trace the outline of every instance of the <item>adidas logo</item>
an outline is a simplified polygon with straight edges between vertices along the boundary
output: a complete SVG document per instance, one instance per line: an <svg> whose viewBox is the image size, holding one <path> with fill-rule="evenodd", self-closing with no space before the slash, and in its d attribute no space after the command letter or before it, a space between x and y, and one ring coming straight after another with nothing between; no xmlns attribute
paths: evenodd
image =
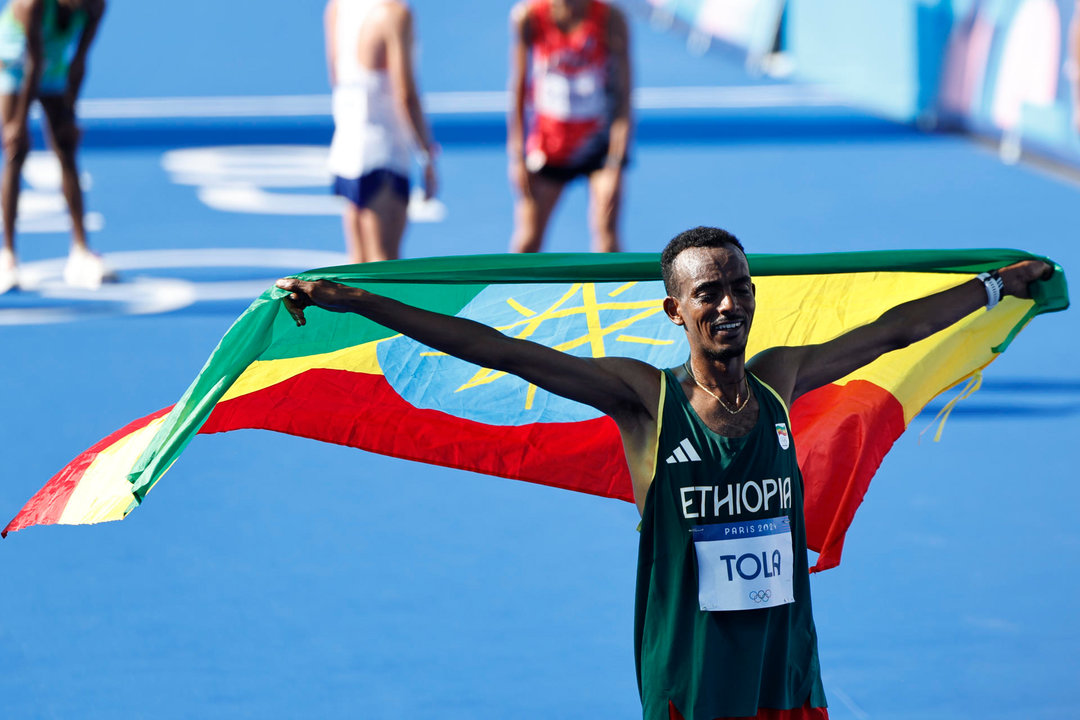
<svg viewBox="0 0 1080 720"><path fill-rule="evenodd" d="M690 443L688 438L684 438L676 448L673 453L666 458L666 463L670 464L692 462L700 462L701 458Z"/></svg>

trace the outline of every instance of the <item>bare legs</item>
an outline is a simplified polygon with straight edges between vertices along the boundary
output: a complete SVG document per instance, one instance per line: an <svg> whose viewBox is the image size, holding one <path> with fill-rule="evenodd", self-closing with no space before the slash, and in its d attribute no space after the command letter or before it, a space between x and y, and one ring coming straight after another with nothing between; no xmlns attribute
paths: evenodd
<svg viewBox="0 0 1080 720"><path fill-rule="evenodd" d="M84 224L84 207L76 156L80 135L73 108L62 95L48 95L38 97L46 119L47 137L58 159L61 170L62 188L71 219L72 239L71 249L64 270L64 279L69 285L95 290L103 281L111 278L101 258L89 251ZM14 95L0 96L0 113L5 127L4 166L0 183L0 212L2 212L3 244L0 248L0 292L4 292L18 285L17 264L15 257L15 237L21 174L30 149L29 135L24 126L20 132L14 127L16 99Z"/></svg>
<svg viewBox="0 0 1080 720"><path fill-rule="evenodd" d="M87 242L84 224L84 211L83 198L76 159L76 153L81 134L76 122L74 110L63 96L49 95L38 98L47 121L49 140L59 161L62 173L62 191L68 207L72 225L72 246L87 250Z"/></svg>
<svg viewBox="0 0 1080 720"><path fill-rule="evenodd" d="M589 217L593 241L593 251L598 252L619 252L621 248L618 236L618 223L621 200L622 172L621 168L609 168L605 167L592 173L589 177L589 192L590 196Z"/></svg>
<svg viewBox="0 0 1080 720"><path fill-rule="evenodd" d="M402 239L407 221L407 202L394 193L390 182L385 182L366 207L360 208L347 200L343 216L343 222L347 253L352 263L371 262L398 258Z"/></svg>
<svg viewBox="0 0 1080 720"><path fill-rule="evenodd" d="M550 180L534 173L526 173L527 192L519 195L515 207L515 227L511 242L511 252L540 252L545 230L553 210L563 190L564 183Z"/></svg>
<svg viewBox="0 0 1080 720"><path fill-rule="evenodd" d="M72 109L62 96L40 96L39 101L46 117L48 138L59 161L62 173L62 189L71 217L73 246L84 249L88 246L83 221L84 209L76 156L80 133ZM4 145L4 167L0 185L0 202L2 200L3 246L14 252L15 232L21 173L30 149L28 142L16 147ZM13 118L16 99L14 95L0 96L0 114L5 125Z"/></svg>
<svg viewBox="0 0 1080 720"><path fill-rule="evenodd" d="M534 173L527 173L528 194L519 195L515 207L515 227L511 242L511 252L538 252L541 248L545 231L553 211L566 184ZM595 252L617 252L621 249L618 236L618 220L621 198L622 170L603 168L589 174L589 224L593 240L592 247Z"/></svg>
<svg viewBox="0 0 1080 720"><path fill-rule="evenodd" d="M3 246L9 253L14 253L15 226L22 168L29 153L29 143L10 144L5 141L3 150L4 154L4 166L0 183L0 204L2 204ZM11 94L0 96L0 117L6 130L15 116L16 96Z"/></svg>

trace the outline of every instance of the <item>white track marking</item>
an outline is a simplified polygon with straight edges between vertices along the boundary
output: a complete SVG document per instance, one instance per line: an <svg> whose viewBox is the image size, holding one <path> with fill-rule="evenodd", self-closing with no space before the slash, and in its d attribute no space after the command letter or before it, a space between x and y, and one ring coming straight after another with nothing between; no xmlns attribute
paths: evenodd
<svg viewBox="0 0 1080 720"><path fill-rule="evenodd" d="M219 211L252 214L309 216L338 216L343 211L344 199L330 194L331 175L326 168L328 151L327 147L298 145L253 145L249 146L220 146L173 150L163 154L161 164L175 183L197 186L197 196L206 206ZM438 199L425 200L420 189L415 187L409 199L408 216L412 222L441 222L448 214L445 205ZM318 193L275 192L283 188L324 188Z"/></svg>
<svg viewBox="0 0 1080 720"><path fill-rule="evenodd" d="M82 119L152 119L261 117L273 118L330 116L331 103L329 94L312 95L200 97L146 98L134 99L84 99L79 101L78 114ZM807 85L768 84L747 86L648 87L635 89L631 98L636 109L665 109L670 110L704 108L718 109L755 107L845 105L838 96L823 86ZM426 112L433 115L505 113L509 106L509 97L506 91L475 91L471 92L433 92L425 94L423 101Z"/></svg>
<svg viewBox="0 0 1080 720"><path fill-rule="evenodd" d="M855 703L853 699L842 690L837 687L834 683L830 683L828 693L834 697L839 699L841 702L851 713L858 720L867 720L871 717L868 713Z"/></svg>
<svg viewBox="0 0 1080 720"><path fill-rule="evenodd" d="M205 249L153 250L111 253L105 256L106 265L120 274L120 282L105 284L95 291L72 288L63 283L62 273L65 257L26 263L21 266L21 294L30 293L54 303L44 307L5 307L4 297L0 297L0 325L29 325L70 322L94 316L143 315L176 311L203 301L251 301L269 287L280 273L263 279L202 282L195 280L138 275L128 278L124 274L155 269L198 268L272 268L288 274L311 268L338 265L348 262L346 256L340 253L314 250L239 248L209 248Z"/></svg>
<svg viewBox="0 0 1080 720"><path fill-rule="evenodd" d="M54 153L50 151L34 151L28 156L23 168L22 179L28 187L21 191L19 199L16 233L69 233L72 229L66 202L62 193L62 175L59 163ZM96 211L84 214L84 224L89 233L97 232L105 228L104 216ZM85 193L92 187L92 176L85 171L80 174L80 182Z"/></svg>

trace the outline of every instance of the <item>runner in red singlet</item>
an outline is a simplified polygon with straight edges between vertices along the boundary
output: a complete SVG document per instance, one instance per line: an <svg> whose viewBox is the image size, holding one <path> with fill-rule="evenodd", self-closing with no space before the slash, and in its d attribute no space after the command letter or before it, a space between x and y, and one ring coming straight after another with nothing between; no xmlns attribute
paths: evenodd
<svg viewBox="0 0 1080 720"><path fill-rule="evenodd" d="M511 89L513 100L508 122L509 171L511 182L518 194L511 250L518 252L539 252L546 225L565 185L580 175L588 176L590 193L590 220L594 250L609 252L620 250L617 228L623 169L626 163L630 129L630 72L627 22L619 9L598 0L526 0L515 7L511 15L513 38Z"/></svg>

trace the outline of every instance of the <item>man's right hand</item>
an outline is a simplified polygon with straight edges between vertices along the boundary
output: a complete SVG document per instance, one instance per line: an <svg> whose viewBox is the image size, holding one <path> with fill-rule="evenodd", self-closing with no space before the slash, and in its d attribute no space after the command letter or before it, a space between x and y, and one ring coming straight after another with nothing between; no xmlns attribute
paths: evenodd
<svg viewBox="0 0 1080 720"><path fill-rule="evenodd" d="M349 312L351 301L364 294L364 291L327 280L305 281L294 278L281 278L274 285L291 293L283 299L284 305L296 323L298 327L306 324L304 309L310 306L314 306L333 312Z"/></svg>
<svg viewBox="0 0 1080 720"><path fill-rule="evenodd" d="M425 200L430 200L434 198L438 192L438 176L434 162L434 158L431 158L423 168L423 187Z"/></svg>
<svg viewBox="0 0 1080 720"><path fill-rule="evenodd" d="M8 157L29 151L29 135L27 126L25 122L10 121L3 124L3 145L5 153Z"/></svg>
<svg viewBox="0 0 1080 720"><path fill-rule="evenodd" d="M508 170L509 180L513 188L523 197L531 197L529 181L529 177L524 158L518 157L516 153L510 161Z"/></svg>

